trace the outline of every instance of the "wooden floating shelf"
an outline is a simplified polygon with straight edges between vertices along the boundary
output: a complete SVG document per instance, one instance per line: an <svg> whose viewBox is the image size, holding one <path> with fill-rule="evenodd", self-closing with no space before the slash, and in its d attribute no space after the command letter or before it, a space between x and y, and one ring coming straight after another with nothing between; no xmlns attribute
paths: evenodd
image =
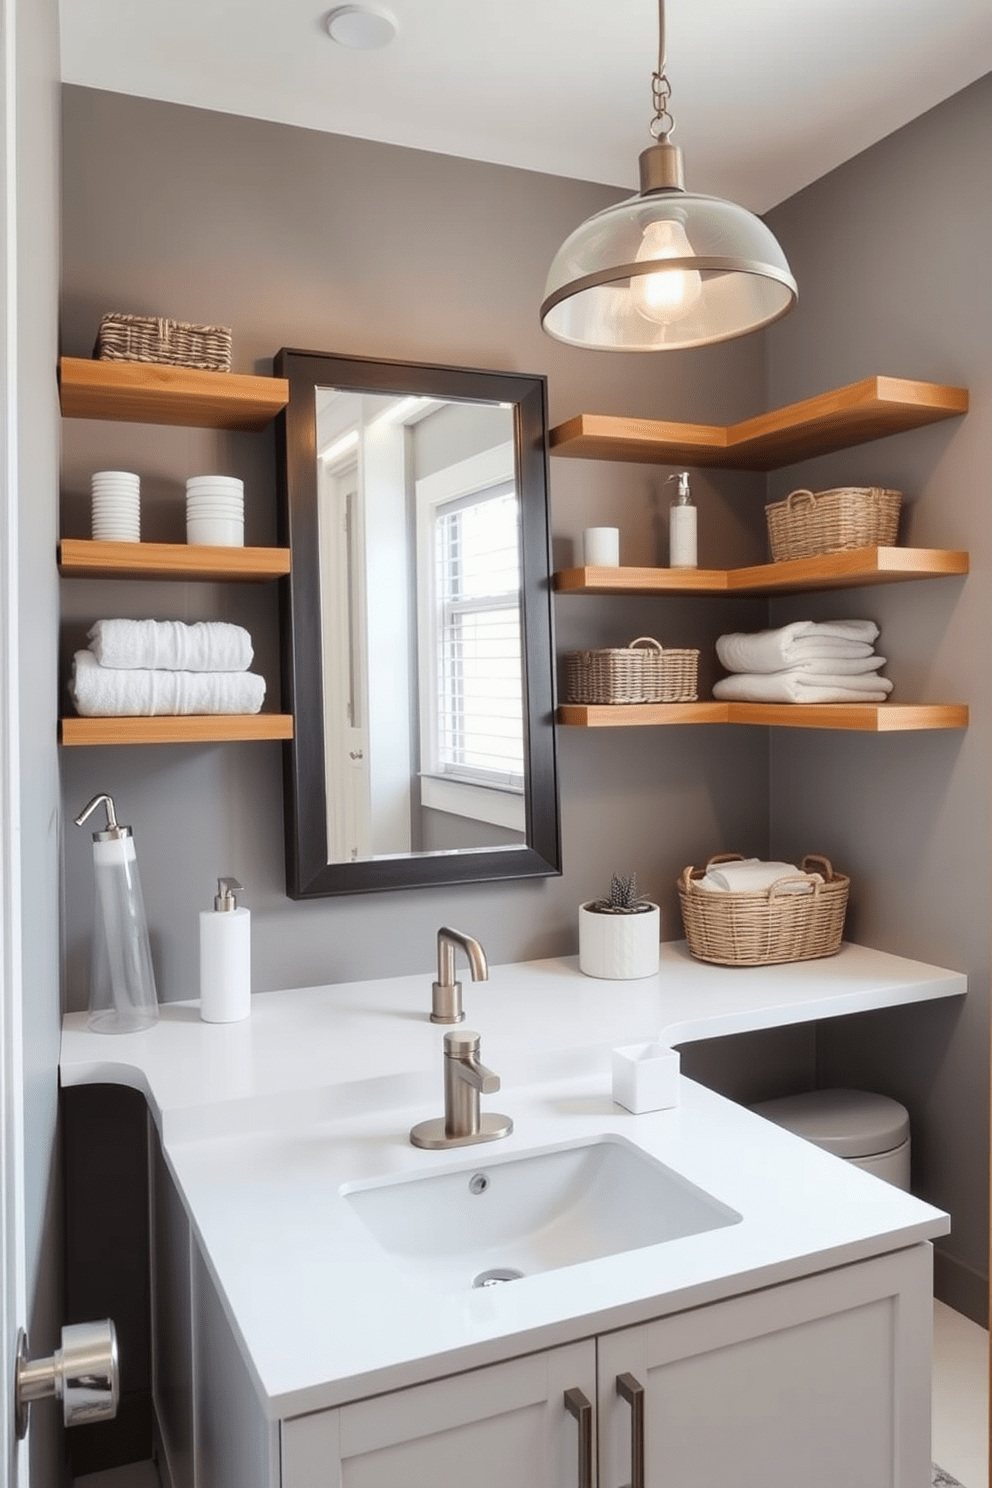
<svg viewBox="0 0 992 1488"><path fill-rule="evenodd" d="M963 729L968 727L969 713L967 705L916 705L885 702L881 704L828 704L812 705L792 704L728 703L728 723L797 728L828 729L881 733L905 731Z"/></svg>
<svg viewBox="0 0 992 1488"><path fill-rule="evenodd" d="M728 722L728 704L720 701L660 704L618 704L614 705L564 704L558 707L558 720L562 725L590 728L600 728L686 724L724 724Z"/></svg>
<svg viewBox="0 0 992 1488"><path fill-rule="evenodd" d="M89 540L63 539L59 545L59 571L64 577L188 580L263 582L287 575L291 567L290 550L286 548L222 547L178 544L97 542Z"/></svg>
<svg viewBox="0 0 992 1488"><path fill-rule="evenodd" d="M820 455L964 414L968 408L967 389L890 377L874 377L726 427L600 415L580 415L550 430L550 452L555 455L608 460L767 471Z"/></svg>
<svg viewBox="0 0 992 1488"><path fill-rule="evenodd" d="M111 362L65 357L59 361L60 408L64 417L95 419L258 432L266 428L289 401L289 381L273 377L208 371L149 363Z"/></svg>
<svg viewBox="0 0 992 1488"><path fill-rule="evenodd" d="M883 733L887 732L966 728L970 719L966 705L838 704L803 705L796 704L732 703L716 702L661 704L608 705L564 704L558 708L558 720L562 725L591 728L654 726L681 724L724 724L855 731Z"/></svg>
<svg viewBox="0 0 992 1488"><path fill-rule="evenodd" d="M766 594L828 590L967 574L970 566L967 552L894 547L874 547L731 570L678 569L643 567L577 567L554 574L554 587L558 592L600 595L705 594L747 593Z"/></svg>
<svg viewBox="0 0 992 1488"><path fill-rule="evenodd" d="M231 742L261 740L287 740L293 737L292 715L261 713L250 715L209 715L134 717L68 717L60 720L60 742L66 746L77 746Z"/></svg>

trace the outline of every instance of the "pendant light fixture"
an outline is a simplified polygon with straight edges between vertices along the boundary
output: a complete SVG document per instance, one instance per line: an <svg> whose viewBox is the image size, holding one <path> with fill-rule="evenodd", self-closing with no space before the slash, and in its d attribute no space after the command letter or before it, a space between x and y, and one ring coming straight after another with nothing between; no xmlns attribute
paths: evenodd
<svg viewBox="0 0 992 1488"><path fill-rule="evenodd" d="M748 210L718 198L692 194L685 189L681 150L670 141L675 125L669 106L671 90L666 74L665 0L659 0L659 58L652 85L655 114L649 129L654 142L639 155L641 192L589 218L566 239L550 267L541 312L542 327L553 337L574 346L628 351L682 349L715 344L760 328L785 315L797 301L797 287L780 246L767 226Z"/></svg>

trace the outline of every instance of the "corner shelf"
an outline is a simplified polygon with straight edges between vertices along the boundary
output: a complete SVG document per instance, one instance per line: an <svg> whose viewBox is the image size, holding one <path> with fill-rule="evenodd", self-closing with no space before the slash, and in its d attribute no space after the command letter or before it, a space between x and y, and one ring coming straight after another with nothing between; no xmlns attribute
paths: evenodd
<svg viewBox="0 0 992 1488"><path fill-rule="evenodd" d="M872 547L731 570L649 568L578 567L557 572L552 582L559 593L607 595L704 594L750 593L760 595L827 590L968 574L970 555L962 551L892 547Z"/></svg>
<svg viewBox="0 0 992 1488"><path fill-rule="evenodd" d="M966 705L908 705L888 703L868 704L821 704L817 705L714 702L662 704L596 705L565 704L558 707L558 722L565 726L597 728L714 723L854 731L878 733L967 728L969 719Z"/></svg>
<svg viewBox="0 0 992 1488"><path fill-rule="evenodd" d="M100 361L65 357L59 363L60 412L67 417L260 432L269 426L276 414L288 404L289 381L274 377L218 372L149 363Z"/></svg>
<svg viewBox="0 0 992 1488"><path fill-rule="evenodd" d="M291 564L289 548L223 547L178 544L101 542L77 539L63 539L59 545L59 571L65 577L88 578L156 579L244 582L265 582L289 574Z"/></svg>
<svg viewBox="0 0 992 1488"><path fill-rule="evenodd" d="M287 740L293 738L293 720L290 715L267 713L249 715L202 715L135 717L68 717L60 720L59 737L63 746L78 746L230 742L264 740Z"/></svg>
<svg viewBox="0 0 992 1488"><path fill-rule="evenodd" d="M836 450L962 415L968 410L968 390L947 385L877 376L729 426L690 424L602 415L582 414L550 430L550 454L560 456L646 463L686 464L709 468L767 471Z"/></svg>

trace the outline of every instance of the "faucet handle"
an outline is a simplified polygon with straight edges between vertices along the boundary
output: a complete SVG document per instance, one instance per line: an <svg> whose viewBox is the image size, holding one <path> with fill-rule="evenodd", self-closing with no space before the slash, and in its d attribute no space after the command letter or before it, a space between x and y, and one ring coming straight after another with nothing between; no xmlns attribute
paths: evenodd
<svg viewBox="0 0 992 1488"><path fill-rule="evenodd" d="M459 1029L444 1033L443 1038L445 1056L461 1059L472 1057L478 1054L481 1040L478 1032L468 1029Z"/></svg>
<svg viewBox="0 0 992 1488"><path fill-rule="evenodd" d="M444 1054L464 1068L459 1072L462 1078L468 1081L475 1090L482 1094L495 1094L500 1088L501 1084L499 1076L481 1064L478 1058L480 1035L472 1030L458 1030L444 1034Z"/></svg>

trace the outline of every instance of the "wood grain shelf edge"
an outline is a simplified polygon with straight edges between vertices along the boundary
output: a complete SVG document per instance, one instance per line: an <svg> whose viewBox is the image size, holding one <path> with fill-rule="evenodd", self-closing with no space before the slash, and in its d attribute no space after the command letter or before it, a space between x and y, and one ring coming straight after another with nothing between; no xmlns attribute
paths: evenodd
<svg viewBox="0 0 992 1488"><path fill-rule="evenodd" d="M807 458L964 414L968 408L968 393L965 388L879 375L725 427L600 415L579 415L550 430L550 451L554 455L647 463L690 463L709 468L733 468L766 471Z"/></svg>
<svg viewBox="0 0 992 1488"><path fill-rule="evenodd" d="M290 550L286 548L234 547L152 543L111 543L80 539L63 539L59 545L59 571L63 576L80 578L103 577L262 582L287 575L291 568Z"/></svg>
<svg viewBox="0 0 992 1488"><path fill-rule="evenodd" d="M721 570L695 569L673 569L665 567L613 567L586 566L557 571L553 577L553 586L557 592L603 595L609 594L624 595L638 594L645 595L668 592L679 594L703 593L722 594L728 591L728 572Z"/></svg>
<svg viewBox="0 0 992 1488"><path fill-rule="evenodd" d="M729 720L730 724L883 733L968 728L969 712L966 705L948 704L921 705L886 702L874 704L853 704L841 703L810 705L794 704L729 703Z"/></svg>
<svg viewBox="0 0 992 1488"><path fill-rule="evenodd" d="M289 400L288 380L269 376L208 371L150 363L110 362L64 357L59 362L60 409L64 417L253 431L263 431Z"/></svg>
<svg viewBox="0 0 992 1488"><path fill-rule="evenodd" d="M730 570L680 570L661 567L578 567L559 571L553 576L554 589L562 593L633 595L711 593L767 593L852 587L968 574L969 554L962 551L893 547L874 547Z"/></svg>
<svg viewBox="0 0 992 1488"><path fill-rule="evenodd" d="M565 726L593 728L655 726L670 724L725 723L738 726L749 725L881 733L968 728L969 712L966 705L862 704L783 704L699 702L680 704L594 705L564 704L558 707L558 722Z"/></svg>
<svg viewBox="0 0 992 1488"><path fill-rule="evenodd" d="M68 747L78 746L230 742L265 740L287 740L293 737L292 715L261 713L250 715L207 715L97 718L67 717L59 721L59 742Z"/></svg>
<svg viewBox="0 0 992 1488"><path fill-rule="evenodd" d="M609 705L561 704L558 709L558 721L565 726L598 727L656 726L678 724L719 724L728 722L728 704L717 701L705 701L665 704L629 704Z"/></svg>

